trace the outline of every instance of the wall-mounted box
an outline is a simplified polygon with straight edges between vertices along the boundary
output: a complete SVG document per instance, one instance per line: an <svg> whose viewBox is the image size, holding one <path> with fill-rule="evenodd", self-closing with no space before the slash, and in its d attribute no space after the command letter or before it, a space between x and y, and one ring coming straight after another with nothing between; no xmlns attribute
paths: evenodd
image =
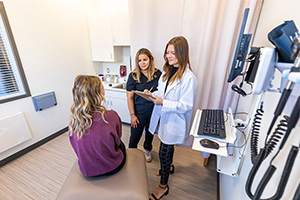
<svg viewBox="0 0 300 200"><path fill-rule="evenodd" d="M45 109L50 107L58 105L57 104L56 97L54 92L49 92L51 93L48 93L40 95L33 97L32 98L33 103L35 108L35 111L41 111Z"/></svg>

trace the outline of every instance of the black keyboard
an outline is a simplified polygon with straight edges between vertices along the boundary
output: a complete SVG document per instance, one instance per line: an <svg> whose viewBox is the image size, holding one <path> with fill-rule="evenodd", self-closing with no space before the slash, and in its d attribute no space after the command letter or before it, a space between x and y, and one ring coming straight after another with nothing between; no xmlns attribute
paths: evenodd
<svg viewBox="0 0 300 200"><path fill-rule="evenodd" d="M223 110L213 109L204 109L206 110L202 110L202 113L198 131L198 135L208 136L220 138L226 138L225 127Z"/></svg>

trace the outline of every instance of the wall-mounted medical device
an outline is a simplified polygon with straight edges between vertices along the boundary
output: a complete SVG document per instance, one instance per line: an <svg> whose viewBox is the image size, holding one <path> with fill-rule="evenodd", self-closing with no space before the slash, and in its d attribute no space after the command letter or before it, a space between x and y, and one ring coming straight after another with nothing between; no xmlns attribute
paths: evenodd
<svg viewBox="0 0 300 200"><path fill-rule="evenodd" d="M298 65L293 68L298 72L291 72L287 77L289 82L293 85L292 90L289 95L285 98L280 98L276 111L279 106L281 110L284 108L290 110L287 113L288 116L285 116L285 120L281 120L278 126L270 137L268 137L268 132L266 138L268 141L263 148L261 148L260 152L257 156L253 155L253 144L250 151L252 151L251 160L253 162L253 166L249 174L245 187L247 195L253 200L261 200L261 196L266 186L276 170L276 167L271 163L279 153L286 143L287 139L298 122L300 117L300 69ZM276 193L271 197L264 200L280 199L282 197L299 150L300 143L299 146L292 145L288 156L286 160L285 166L280 179ZM280 143L278 150L275 155L272 159L270 163L269 167L262 178L253 194L251 190L253 181L261 165L264 160L275 148L278 143ZM274 118L270 126L269 130L272 129L274 119L278 117L274 113ZM298 192L300 189L300 183L294 196L299 196ZM258 140L258 136L255 140L251 138L251 142L254 142Z"/></svg>
<svg viewBox="0 0 300 200"><path fill-rule="evenodd" d="M293 63L285 63L277 62L276 49L274 48L266 47L262 47L261 49L260 47L260 52L259 63L256 71L250 71L246 72L249 74L253 73L256 75L251 75L255 77L254 79L252 91L253 94L260 94L263 92L269 91L273 91L282 92L283 88L287 81L283 78L281 82L281 86L278 88L273 88L272 81L274 78L275 70L278 69L281 73L285 70L287 69L291 69L293 65Z"/></svg>
<svg viewBox="0 0 300 200"><path fill-rule="evenodd" d="M276 170L276 168L272 163L283 147L292 131L299 121L300 115L300 37L296 37L292 44L292 54L291 59L295 60L290 69L282 70L282 77L286 80L286 85L283 90L277 106L275 110L273 119L269 127L265 140L265 144L258 155L257 150L257 143L259 130L255 129L255 125L254 123L251 138L251 159L253 166L249 174L245 187L247 195L252 199L259 200L266 186ZM267 200L280 199L283 194L295 161L300 145L298 147L293 145L290 151L275 194L271 197L266 199ZM271 160L269 167L262 178L254 193L250 190L253 189L252 184L257 172L265 158L272 152L279 143L281 143L276 153ZM268 67L272 68L274 61L274 52L270 49L265 53L264 58L268 58L264 62ZM284 119L280 121L277 127L272 134L270 134L277 119L281 114L285 109L285 114ZM264 85L261 85L259 92L268 91L268 84ZM270 82L269 77L263 80L268 83ZM297 195L297 191L299 191L300 183L295 195ZM275 60L275 66L278 65ZM263 74L267 76L268 72ZM258 74L263 72L257 71Z"/></svg>

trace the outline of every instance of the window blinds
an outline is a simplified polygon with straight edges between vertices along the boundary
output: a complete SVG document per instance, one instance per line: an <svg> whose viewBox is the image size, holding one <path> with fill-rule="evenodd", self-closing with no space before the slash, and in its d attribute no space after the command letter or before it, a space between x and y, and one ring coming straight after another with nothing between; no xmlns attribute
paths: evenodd
<svg viewBox="0 0 300 200"><path fill-rule="evenodd" d="M0 104L19 99L31 96L29 88L27 83L26 78L17 49L9 23L5 10L3 2L0 1Z"/></svg>
<svg viewBox="0 0 300 200"><path fill-rule="evenodd" d="M16 74L10 58L10 57L7 52L7 42L3 39L6 37L3 37L3 31L1 27L0 32L0 96L1 96L14 93L20 91L19 86L16 79Z"/></svg>

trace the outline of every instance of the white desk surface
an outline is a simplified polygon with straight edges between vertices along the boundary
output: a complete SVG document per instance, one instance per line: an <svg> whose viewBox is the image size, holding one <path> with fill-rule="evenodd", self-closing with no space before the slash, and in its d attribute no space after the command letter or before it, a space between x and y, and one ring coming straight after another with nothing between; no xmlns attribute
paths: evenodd
<svg viewBox="0 0 300 200"><path fill-rule="evenodd" d="M231 124L235 124L234 123L230 123L231 120L233 120L232 115L230 118L229 113L227 118L225 115L227 114L224 114L225 126L226 136L226 138L224 139L208 136L201 135L197 135L201 117L202 112L199 108L196 112L189 134L194 136L194 140L193 142L192 149L196 150L210 153L227 157L228 156L227 145L228 143L233 144L236 139L236 132L234 127L232 130ZM202 139L209 139L219 144L219 149L215 149L203 147L200 143L201 138Z"/></svg>

